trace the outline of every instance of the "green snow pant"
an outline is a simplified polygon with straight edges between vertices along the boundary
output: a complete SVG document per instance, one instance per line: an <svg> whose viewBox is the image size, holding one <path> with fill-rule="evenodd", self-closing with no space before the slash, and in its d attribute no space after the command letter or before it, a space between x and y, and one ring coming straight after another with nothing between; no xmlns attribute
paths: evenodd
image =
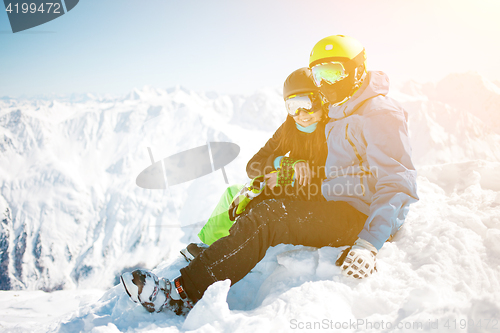
<svg viewBox="0 0 500 333"><path fill-rule="evenodd" d="M244 185L237 184L228 187L222 196L207 222L198 234L198 236L203 243L210 245L219 239L228 235L229 235L229 230L234 223L229 218L228 209L233 199L243 187Z"/></svg>

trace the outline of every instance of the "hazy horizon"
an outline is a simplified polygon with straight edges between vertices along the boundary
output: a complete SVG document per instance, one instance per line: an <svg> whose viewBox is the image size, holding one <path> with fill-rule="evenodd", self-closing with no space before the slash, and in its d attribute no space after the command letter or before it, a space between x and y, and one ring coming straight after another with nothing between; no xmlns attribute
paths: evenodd
<svg viewBox="0 0 500 333"><path fill-rule="evenodd" d="M220 93L247 94L264 87L281 87L284 80L295 69L308 65L309 53L316 42L329 35L336 34L350 35L362 42L366 49L368 58L368 69L385 71L393 83L398 84L412 79L418 82L437 82L450 73L475 71L492 81L500 81L500 66L493 66L500 57L500 48L495 41L500 32L500 22L495 18L500 12L500 3L490 0L483 0L472 3L467 1L427 0L411 3L392 0L384 0L373 3L367 0L350 3L337 1L315 0L307 2L281 0L269 2L260 0L249 3L239 3L223 0L209 3L173 2L156 0L147 2L110 0L102 2L88 0L79 2L75 8L60 18L26 31L12 34L5 10L0 13L0 42L3 47L0 53L0 96L33 96L43 94L101 93L122 94L136 87L150 86L164 88L180 85L194 91L214 91Z"/></svg>

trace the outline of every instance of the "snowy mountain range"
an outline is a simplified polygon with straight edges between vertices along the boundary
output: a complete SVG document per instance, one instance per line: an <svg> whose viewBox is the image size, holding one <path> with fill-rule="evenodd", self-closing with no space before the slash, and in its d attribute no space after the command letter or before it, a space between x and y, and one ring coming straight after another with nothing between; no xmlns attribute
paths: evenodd
<svg viewBox="0 0 500 333"><path fill-rule="evenodd" d="M226 186L222 173L210 175L191 183L178 185L167 190L145 190L136 186L135 177L151 163L147 148L151 149L156 160L214 141L232 141L240 146L242 152L236 161L225 168L231 181L246 181L244 164L273 129L277 128L283 118L281 101L277 91L262 91L248 97L193 93L181 87L165 90L146 87L119 98L99 98L89 95L67 100L25 100L3 99L0 103L0 134L1 186L0 209L3 215L1 234L2 258L1 289L37 289L48 290L98 285L110 287L119 271L138 264L153 267L170 255L171 248L177 250L185 232L178 227L185 225L192 232L195 224L207 219L214 204ZM254 124L262 121L263 127L256 130Z"/></svg>
<svg viewBox="0 0 500 333"><path fill-rule="evenodd" d="M241 146L239 156L224 168L230 183L246 183L245 164L271 136L285 118L280 89L261 90L251 95L221 95L214 93L197 93L179 86L167 90L150 87L135 89L125 96L72 95L54 98L18 99L0 98L0 290L41 290L48 291L92 288L107 289L115 285L119 274L134 267L167 270L165 263L175 261L179 250L188 243L198 241L196 235L227 185L221 171L163 190L145 190L135 185L135 177L151 163L148 146L156 160L214 141L229 141ZM396 272L415 282L422 280L413 297L402 299L389 295L386 315L396 316L389 302L402 303L398 316L424 318L427 299L436 289L423 287L425 278L443 278L433 268L450 268L454 287L469 295L465 299L455 296L449 301L466 303L472 299L486 313L500 309L497 301L473 296L480 288L474 280L491 294L499 285L498 261L500 237L500 87L475 73L451 74L435 85L410 82L389 93L408 111L414 161L418 169L420 202L413 207L398 245L390 244L379 254L382 271L404 256L404 267L397 266ZM288 291L296 286L302 296L309 287L317 299L327 276L336 275L335 269L327 257L336 255L336 249L321 249L311 257L293 253L294 247L280 246L255 268L262 276L245 278L228 292L226 285L213 286L227 295L228 309L214 292L206 296L218 304L220 312L252 309L258 318L264 317L264 307L276 306L277 299L298 301ZM329 296L342 294L347 308L341 311L350 319L375 315L362 302L377 303L375 296L361 296L356 311L351 298L362 292L355 286L351 294L338 286ZM443 263L437 253L458 250L464 255L446 257L458 266L491 274L487 282L477 273L461 284L454 280L461 272ZM120 298L118 289L114 288L102 298L107 305L114 298L118 311L109 319L121 330L132 324L124 319L117 325L117 318L131 306ZM180 323L175 319L164 325L155 321L157 327L175 326L179 329L197 329L211 320L204 318ZM68 327L80 327L90 316L102 310L102 304L91 306L77 315ZM271 289L270 275L289 286L269 299L263 291ZM383 294L392 289L377 279L368 289ZM246 299L245 287L254 290L258 297L242 304L238 299ZM232 329L244 322L230 315ZM320 312L330 313L342 307L331 305ZM303 269L296 270L302 265L311 266L317 275ZM442 299L435 304L449 306L448 300ZM406 290L402 279L396 289ZM455 237L444 239L448 229ZM468 304L463 311L473 311ZM401 246L406 252L396 251Z"/></svg>

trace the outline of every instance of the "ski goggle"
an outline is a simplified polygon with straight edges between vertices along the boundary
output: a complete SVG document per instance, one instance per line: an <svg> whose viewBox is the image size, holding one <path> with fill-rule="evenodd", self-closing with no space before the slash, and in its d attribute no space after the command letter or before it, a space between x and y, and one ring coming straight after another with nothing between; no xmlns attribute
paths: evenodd
<svg viewBox="0 0 500 333"><path fill-rule="evenodd" d="M321 97L311 92L306 94L292 95L285 100L285 104L288 114L293 117L297 115L302 111L307 113L312 114L320 110L321 110L323 104Z"/></svg>
<svg viewBox="0 0 500 333"><path fill-rule="evenodd" d="M312 73L315 84L319 88L324 80L327 84L333 84L341 80L342 80L348 76L342 63L338 62L329 62L325 63L319 64L311 68Z"/></svg>

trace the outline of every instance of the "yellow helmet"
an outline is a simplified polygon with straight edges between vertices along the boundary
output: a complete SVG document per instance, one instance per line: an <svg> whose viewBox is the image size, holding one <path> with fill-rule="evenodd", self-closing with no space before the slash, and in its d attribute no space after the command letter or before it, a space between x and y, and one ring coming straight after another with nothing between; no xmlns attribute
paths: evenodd
<svg viewBox="0 0 500 333"><path fill-rule="evenodd" d="M333 61L342 62L347 67L352 67L347 65L352 63L354 69L364 63L366 59L365 50L361 43L354 38L342 35L334 35L322 39L314 46L310 54L309 67L311 68L318 64Z"/></svg>
<svg viewBox="0 0 500 333"><path fill-rule="evenodd" d="M328 101L330 105L339 105L347 101L361 85L365 77L366 69L366 59L365 50L361 43L355 39L344 35L333 35L320 40L313 48L310 55L309 66L311 68L315 85L319 87L322 94Z"/></svg>

